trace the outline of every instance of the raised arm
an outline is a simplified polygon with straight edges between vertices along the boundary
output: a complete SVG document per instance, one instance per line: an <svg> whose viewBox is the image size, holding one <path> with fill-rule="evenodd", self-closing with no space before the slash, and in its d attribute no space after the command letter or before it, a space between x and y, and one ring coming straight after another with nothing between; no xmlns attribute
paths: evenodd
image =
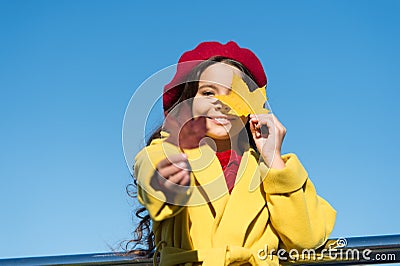
<svg viewBox="0 0 400 266"><path fill-rule="evenodd" d="M267 176L264 182L267 203L270 213L270 220L273 227L278 234L281 240L281 246L287 250L294 249L316 248L322 245L326 241L332 230L335 222L336 212L324 199L317 195L315 188L302 165L296 155L292 154L288 154L281 157L285 163L285 168L281 169L269 169L264 165L262 165L263 171L268 171Z"/></svg>

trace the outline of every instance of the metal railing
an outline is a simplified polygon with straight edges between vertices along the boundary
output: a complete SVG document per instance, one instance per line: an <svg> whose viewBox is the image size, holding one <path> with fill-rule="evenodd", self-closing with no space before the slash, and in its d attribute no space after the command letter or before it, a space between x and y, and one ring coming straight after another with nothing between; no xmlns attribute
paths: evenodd
<svg viewBox="0 0 400 266"><path fill-rule="evenodd" d="M292 255L293 259L282 262L286 265L356 265L379 264L400 263L400 235L383 235L381 236L373 236L355 237L332 239L328 240L323 246L315 251L315 255L311 250L304 250L300 252ZM290 254L286 254L286 258L290 258Z"/></svg>
<svg viewBox="0 0 400 266"><path fill-rule="evenodd" d="M400 235L385 235L383 236L372 236L331 239L326 242L324 246L314 251L310 250L280 254L277 254L281 261L285 265L320 265L324 264L339 265L353 265L400 263ZM55 256L22 258L0 259L0 265L143 265L152 265L152 259L135 256L128 256L124 253L118 252L116 253L107 253L85 254Z"/></svg>

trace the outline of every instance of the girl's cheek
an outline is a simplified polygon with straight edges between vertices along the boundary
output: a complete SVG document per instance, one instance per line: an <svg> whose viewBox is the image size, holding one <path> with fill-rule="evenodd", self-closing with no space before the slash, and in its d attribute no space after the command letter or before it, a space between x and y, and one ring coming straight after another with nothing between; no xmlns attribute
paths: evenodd
<svg viewBox="0 0 400 266"><path fill-rule="evenodd" d="M193 114L195 117L198 116L202 116L207 115L208 112L212 106L210 103L211 102L209 98L205 97L195 97L193 100L193 104L192 108Z"/></svg>

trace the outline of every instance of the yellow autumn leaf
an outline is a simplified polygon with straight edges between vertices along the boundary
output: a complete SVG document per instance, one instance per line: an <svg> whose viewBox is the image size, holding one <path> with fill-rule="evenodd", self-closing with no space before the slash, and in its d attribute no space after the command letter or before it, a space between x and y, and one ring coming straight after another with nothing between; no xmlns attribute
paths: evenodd
<svg viewBox="0 0 400 266"><path fill-rule="evenodd" d="M270 111L264 108L264 104L267 100L265 87L259 88L252 92L249 89L247 85L240 76L234 74L232 81L232 88L231 92L227 95L220 95L216 96L217 99L231 108L230 114L241 116L247 116L250 114L266 114Z"/></svg>

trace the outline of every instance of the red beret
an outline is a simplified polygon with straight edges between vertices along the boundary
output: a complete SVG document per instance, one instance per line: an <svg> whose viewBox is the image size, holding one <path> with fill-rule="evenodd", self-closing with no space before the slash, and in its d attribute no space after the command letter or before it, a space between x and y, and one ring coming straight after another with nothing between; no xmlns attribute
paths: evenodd
<svg viewBox="0 0 400 266"><path fill-rule="evenodd" d="M224 45L218 42L202 42L195 48L182 54L178 62L176 73L171 82L164 86L163 105L164 110L167 110L173 106L175 102L179 100L184 86L177 86L186 80L185 79L192 69L198 65L202 60L206 60L216 56L222 56L239 62L247 68L255 79L256 84L260 87L262 87L267 84L267 78L260 61L253 52L248 49L239 47L237 43L230 41ZM184 64L180 63L187 62Z"/></svg>

